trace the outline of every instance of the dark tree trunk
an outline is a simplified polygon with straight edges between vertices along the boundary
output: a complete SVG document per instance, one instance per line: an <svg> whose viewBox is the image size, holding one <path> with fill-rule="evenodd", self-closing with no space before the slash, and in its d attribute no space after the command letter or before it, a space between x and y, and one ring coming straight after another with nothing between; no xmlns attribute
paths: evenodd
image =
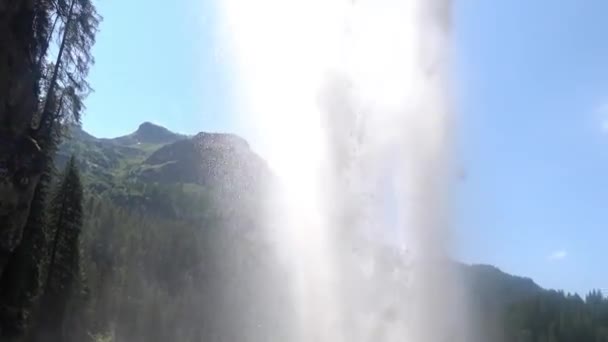
<svg viewBox="0 0 608 342"><path fill-rule="evenodd" d="M65 48L66 41L67 41L70 28L72 21L73 10L75 2L75 0L72 0L68 13L66 22L64 32L60 46L56 59L53 72L45 100L43 108L41 113L43 117L40 121L44 121L44 116L49 115L51 108L51 101L54 100L55 95L55 91L57 84L58 75L60 71L61 66L61 62Z"/></svg>

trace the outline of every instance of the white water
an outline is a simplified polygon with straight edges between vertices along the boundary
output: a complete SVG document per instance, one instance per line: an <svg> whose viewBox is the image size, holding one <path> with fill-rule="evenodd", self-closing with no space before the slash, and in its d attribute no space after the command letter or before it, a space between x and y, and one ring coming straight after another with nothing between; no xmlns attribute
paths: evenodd
<svg viewBox="0 0 608 342"><path fill-rule="evenodd" d="M446 190L448 185L450 117L446 86L450 4L442 0L224 0L220 3L225 44L232 53L243 122L258 134L254 141L282 182L284 207L268 218L280 228L272 232L278 256L289 268L288 283L273 286L289 286L293 313L293 341L455 341L467 335L467 325L460 288L446 257L449 252L449 225ZM399 252L395 266L385 260L386 245Z"/></svg>

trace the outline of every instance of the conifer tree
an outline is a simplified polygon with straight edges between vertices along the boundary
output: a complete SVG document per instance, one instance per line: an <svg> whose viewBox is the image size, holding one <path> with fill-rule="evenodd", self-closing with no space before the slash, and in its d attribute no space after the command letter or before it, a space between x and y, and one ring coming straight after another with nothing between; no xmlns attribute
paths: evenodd
<svg viewBox="0 0 608 342"><path fill-rule="evenodd" d="M31 322L31 318L36 301L40 293L47 258L48 232L48 216L46 212L46 200L50 185L52 175L50 169L42 175L33 198L30 213L24 230L22 242L10 258L6 269L0 280L0 305L2 309L0 319L0 340L24 335Z"/></svg>
<svg viewBox="0 0 608 342"><path fill-rule="evenodd" d="M55 60L47 65L45 92L38 118L43 118L50 115L55 115L55 120L71 120L78 121L84 108L83 99L87 96L91 89L86 79L90 66L95 62L91 52L101 17L97 13L95 7L90 0L61 0L53 2L52 9L55 21L51 30L57 39L58 50ZM35 119L32 124L34 128L38 128L40 122ZM59 25L55 33L55 26L58 21Z"/></svg>
<svg viewBox="0 0 608 342"><path fill-rule="evenodd" d="M69 314L68 310L71 301L80 296L83 288L83 277L81 265L80 238L83 221L83 190L75 159L73 156L67 165L57 190L50 204L49 216L51 237L49 243L48 263L39 313L37 316L39 320L35 335L37 341L66 341L66 336L64 326Z"/></svg>
<svg viewBox="0 0 608 342"><path fill-rule="evenodd" d="M24 228L30 217L29 209L41 176L55 152L57 139L53 139L63 126L78 121L84 108L83 101L91 89L85 78L93 61L91 50L101 18L90 0L36 0L32 1L0 1L0 31L3 35L0 45L0 206L5 212L5 227L0 233L0 277L12 255L18 247L24 234ZM53 54L50 47L56 45L58 53Z"/></svg>

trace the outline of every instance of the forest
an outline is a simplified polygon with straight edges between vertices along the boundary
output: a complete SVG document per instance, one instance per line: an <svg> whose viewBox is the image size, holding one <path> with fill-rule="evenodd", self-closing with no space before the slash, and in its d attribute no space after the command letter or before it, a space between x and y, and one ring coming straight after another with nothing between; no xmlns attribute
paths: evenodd
<svg viewBox="0 0 608 342"><path fill-rule="evenodd" d="M235 136L202 133L192 138L146 123L132 135L111 140L96 139L80 129L80 117L86 113L85 100L91 89L86 77L95 60L91 51L101 18L91 0L0 0L0 341L63 342L90 341L100 342L121 341L289 341L292 330L285 318L289 315L285 269L271 253L273 242L259 217L281 210L262 193L273 178L261 158L254 154L243 140ZM532 280L507 275L492 267L457 264L466 279L479 330L479 341L564 342L608 341L608 299L598 290L584 296L539 288ZM389 246L378 246L382 260L372 281L403 287L401 280L392 278L393 270L408 268Z"/></svg>

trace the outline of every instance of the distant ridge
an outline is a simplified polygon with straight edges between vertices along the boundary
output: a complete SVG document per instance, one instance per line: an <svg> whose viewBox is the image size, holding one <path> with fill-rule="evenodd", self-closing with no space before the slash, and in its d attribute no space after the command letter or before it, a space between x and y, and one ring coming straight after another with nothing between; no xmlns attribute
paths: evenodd
<svg viewBox="0 0 608 342"><path fill-rule="evenodd" d="M219 188L233 194L240 195L255 192L260 189L262 184L272 177L265 161L251 150L246 140L234 134L201 132L192 136L175 133L164 127L145 121L133 133L115 138L102 139L92 136L77 126L72 127L69 137L60 147L56 161L58 166L62 167L72 154L77 156L84 179L89 188L99 193L121 186L126 182L173 184L187 183Z"/></svg>
<svg viewBox="0 0 608 342"><path fill-rule="evenodd" d="M145 122L140 125L136 131L128 135L107 140L124 145L147 144L153 144L170 143L187 138L187 136L173 132L164 127L149 122Z"/></svg>
<svg viewBox="0 0 608 342"><path fill-rule="evenodd" d="M273 177L265 161L252 151L246 140L234 134L202 132L192 136L175 133L161 126L148 122L143 122L134 133L111 139L98 139L78 127L73 127L70 136L61 146L56 160L59 167L73 154L77 155L87 190L97 194L112 194L122 188L130 196L128 188L134 183L170 185L185 184L189 186L206 188L219 187L224 198L231 201L244 196L257 196L267 183ZM491 265L470 265L456 263L472 298L478 298L480 304L497 309L535 295L545 290L531 279L510 275Z"/></svg>

